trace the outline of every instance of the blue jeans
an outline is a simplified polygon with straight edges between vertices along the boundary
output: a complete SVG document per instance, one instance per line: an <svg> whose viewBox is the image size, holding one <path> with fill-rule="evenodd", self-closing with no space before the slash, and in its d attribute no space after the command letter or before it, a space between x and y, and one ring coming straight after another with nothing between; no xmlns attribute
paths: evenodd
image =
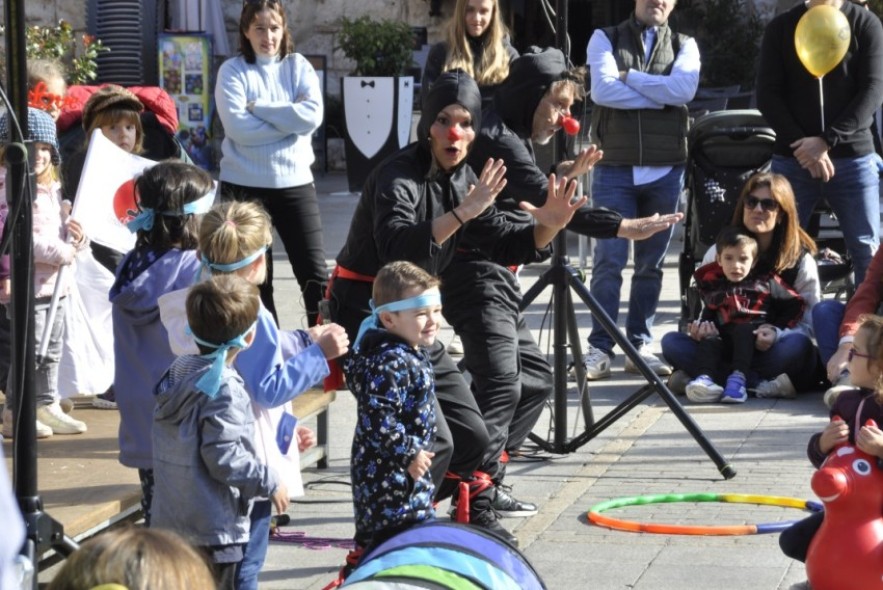
<svg viewBox="0 0 883 590"><path fill-rule="evenodd" d="M251 523L249 540L244 549L243 560L238 564L236 574L236 590L258 590L258 578L267 554L269 541L270 528L272 513L272 504L270 500L261 500L253 502L250 514Z"/></svg>
<svg viewBox="0 0 883 590"><path fill-rule="evenodd" d="M636 186L633 181L632 166L597 166L593 172L592 195L593 207L605 207L619 213L625 218L650 216L655 213L666 214L676 212L684 178L684 166L676 166L667 174L654 182ZM640 347L652 340L651 331L658 303L662 281L662 264L673 233L672 229L660 232L645 240L634 242L634 274L632 279L625 335L634 346ZM628 240L620 238L598 239L594 249L592 275L590 286L591 293L614 322L618 319L622 274L628 259ZM591 346L612 354L614 342L598 322L594 322L588 341Z"/></svg>
<svg viewBox="0 0 883 590"><path fill-rule="evenodd" d="M781 336L774 346L763 352L755 350L747 380L749 387L755 387L760 380L771 380L783 373L787 374L795 388L802 391L815 387L820 381L818 373L818 353L810 338L804 334L792 332ZM698 342L685 333L679 332L669 332L663 336L661 343L663 357L675 369L683 370L692 378L697 377L696 368L696 360L699 348Z"/></svg>
<svg viewBox="0 0 883 590"><path fill-rule="evenodd" d="M868 266L879 245L880 205L878 155L871 154L861 157L832 159L836 174L826 183L811 177L810 173L802 168L794 157L773 156L771 167L773 172L783 174L790 182L795 194L801 226L807 227L816 204L821 198L825 198L836 216L854 267L856 286L863 281Z"/></svg>
<svg viewBox="0 0 883 590"><path fill-rule="evenodd" d="M838 348L839 342L839 328L845 314L845 305L841 302L834 300L821 300L812 309L812 324L822 362L826 365Z"/></svg>

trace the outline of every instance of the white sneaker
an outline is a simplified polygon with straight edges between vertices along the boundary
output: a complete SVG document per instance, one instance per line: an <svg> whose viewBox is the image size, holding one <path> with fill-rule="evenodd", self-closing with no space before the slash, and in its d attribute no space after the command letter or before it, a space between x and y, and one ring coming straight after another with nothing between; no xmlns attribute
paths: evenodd
<svg viewBox="0 0 883 590"><path fill-rule="evenodd" d="M464 351L461 340L459 336L455 334L451 341L447 346L446 350L449 355L454 356L462 356L464 353Z"/></svg>
<svg viewBox="0 0 883 590"><path fill-rule="evenodd" d="M685 389L687 398L694 403L714 403L719 401L724 391L724 387L717 384L707 375L701 375L688 383Z"/></svg>
<svg viewBox="0 0 883 590"><path fill-rule="evenodd" d="M824 393L823 400L827 408L832 409L837 399L842 392L855 389L855 386L851 383L849 371L843 371L838 378L836 382Z"/></svg>
<svg viewBox="0 0 883 590"><path fill-rule="evenodd" d="M14 420L12 412L10 409L4 409L2 420L2 436L10 439L14 437L14 427L13 429ZM36 439L43 439L53 436L53 430L48 426L42 423L40 420L36 420Z"/></svg>
<svg viewBox="0 0 883 590"><path fill-rule="evenodd" d="M672 374L672 368L648 351L642 346L638 351L642 359L655 374L659 376L668 376ZM630 357L626 357L624 366L624 370L629 373L641 374L639 370Z"/></svg>
<svg viewBox="0 0 883 590"><path fill-rule="evenodd" d="M79 434L87 431L87 427L85 423L77 420L66 414L62 410L58 402L55 402L51 404L42 406L37 409L37 419L51 428L54 434Z"/></svg>
<svg viewBox="0 0 883 590"><path fill-rule="evenodd" d="M589 380L598 380L610 377L611 373L611 364L612 360L610 356L602 350L595 348L590 345L588 351L584 357L584 364L586 372L586 378Z"/></svg>
<svg viewBox="0 0 883 590"><path fill-rule="evenodd" d="M771 381L762 381L754 388L755 394L758 398L779 399L795 399L797 393L795 388L787 374L782 373Z"/></svg>

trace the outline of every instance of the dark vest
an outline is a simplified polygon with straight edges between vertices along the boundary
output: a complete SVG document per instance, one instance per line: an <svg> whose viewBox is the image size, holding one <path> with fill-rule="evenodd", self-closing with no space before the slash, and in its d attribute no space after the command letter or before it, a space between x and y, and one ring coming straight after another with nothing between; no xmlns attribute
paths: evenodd
<svg viewBox="0 0 883 590"><path fill-rule="evenodd" d="M687 159L688 110L686 106L667 106L663 109L619 109L595 105L592 110L591 129L591 139L604 150L604 158L598 165L665 166L683 164ZM689 37L673 32L666 24L657 28L657 38L648 63L645 63L640 26L631 18L617 26L603 29L611 43L619 71L632 69L658 75L669 75L679 49Z"/></svg>

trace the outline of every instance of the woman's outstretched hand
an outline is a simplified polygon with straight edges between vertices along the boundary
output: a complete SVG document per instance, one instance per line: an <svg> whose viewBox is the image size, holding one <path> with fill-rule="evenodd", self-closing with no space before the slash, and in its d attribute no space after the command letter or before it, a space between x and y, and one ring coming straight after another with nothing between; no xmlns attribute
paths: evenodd
<svg viewBox="0 0 883 590"><path fill-rule="evenodd" d="M588 200L586 196L574 197L578 184L576 180L568 180L567 176L558 180L553 172L549 177L546 202L539 208L523 200L519 205L521 209L526 211L534 217L537 223L557 232L568 224L577 210L585 204Z"/></svg>
<svg viewBox="0 0 883 590"><path fill-rule="evenodd" d="M457 209L461 218L466 221L476 218L493 204L501 192L505 187L507 182L505 178L506 168L502 159L488 159L480 175L478 184L471 186L464 200Z"/></svg>

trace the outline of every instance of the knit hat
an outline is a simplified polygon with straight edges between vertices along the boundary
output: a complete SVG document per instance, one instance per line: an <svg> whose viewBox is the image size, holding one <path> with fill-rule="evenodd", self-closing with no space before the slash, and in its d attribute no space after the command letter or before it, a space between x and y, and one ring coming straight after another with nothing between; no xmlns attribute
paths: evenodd
<svg viewBox="0 0 883 590"><path fill-rule="evenodd" d="M110 109L132 110L137 113L141 113L144 109L143 105L137 97L130 91L120 86L111 84L101 87L94 93L90 97L83 108L82 121L83 128L87 130L91 128L95 118L100 112Z"/></svg>
<svg viewBox="0 0 883 590"><path fill-rule="evenodd" d="M38 142L49 144L51 147L51 163L56 166L60 165L61 158L57 138L55 122L47 112L29 106L27 124L28 140ZM0 120L0 143L8 143L11 139L9 123L8 119L9 113L5 112Z"/></svg>

